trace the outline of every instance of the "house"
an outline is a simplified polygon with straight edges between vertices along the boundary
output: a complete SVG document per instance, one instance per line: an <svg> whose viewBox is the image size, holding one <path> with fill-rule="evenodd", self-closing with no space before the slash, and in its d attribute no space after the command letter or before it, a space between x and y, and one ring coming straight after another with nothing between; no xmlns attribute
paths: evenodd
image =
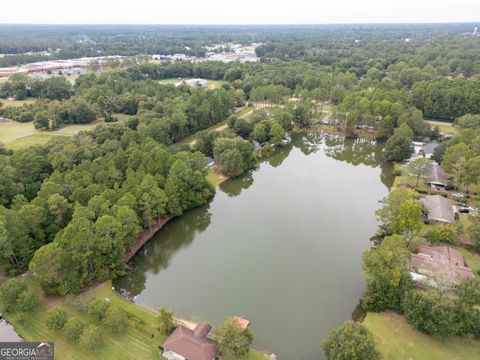
<svg viewBox="0 0 480 360"><path fill-rule="evenodd" d="M446 224L453 223L458 214L456 207L452 205L448 199L440 195L430 195L425 197L423 201L424 206L428 212L427 218L429 224Z"/></svg>
<svg viewBox="0 0 480 360"><path fill-rule="evenodd" d="M435 140L425 143L423 146L423 150L422 150L424 158L431 158L435 149L439 144L439 142Z"/></svg>
<svg viewBox="0 0 480 360"><path fill-rule="evenodd" d="M465 266L463 255L458 251L448 246L420 246L417 254L411 254L410 266L411 270L411 275L413 280L419 280L428 279L442 272L447 276L452 283L457 284L467 279L475 278L472 270ZM433 280L429 282L433 285L436 285Z"/></svg>
<svg viewBox="0 0 480 360"><path fill-rule="evenodd" d="M183 326L178 326L174 332L168 337L163 346L164 349L162 355L169 360L212 360L216 359L219 353L213 340L208 336L212 329L211 325L205 322L202 322L197 325L193 331Z"/></svg>
<svg viewBox="0 0 480 360"><path fill-rule="evenodd" d="M424 177L426 184L432 187L441 188L445 188L446 185L451 176L442 169L436 162L432 162L432 169L430 173Z"/></svg>

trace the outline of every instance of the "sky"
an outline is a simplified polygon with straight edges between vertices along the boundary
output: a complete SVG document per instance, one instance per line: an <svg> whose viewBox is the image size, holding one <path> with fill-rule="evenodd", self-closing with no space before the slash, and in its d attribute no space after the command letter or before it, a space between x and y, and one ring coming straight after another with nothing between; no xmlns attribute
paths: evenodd
<svg viewBox="0 0 480 360"><path fill-rule="evenodd" d="M402 23L445 22L480 22L480 0L314 0L137 0L0 0L0 23L55 24L321 24L344 23Z"/></svg>

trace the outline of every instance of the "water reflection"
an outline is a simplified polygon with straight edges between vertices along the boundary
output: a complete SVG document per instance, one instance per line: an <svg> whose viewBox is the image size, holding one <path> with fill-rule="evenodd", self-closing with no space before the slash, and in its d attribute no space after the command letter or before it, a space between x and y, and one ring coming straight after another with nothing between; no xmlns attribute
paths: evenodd
<svg viewBox="0 0 480 360"><path fill-rule="evenodd" d="M253 178L253 174L251 171L235 179L228 181L224 182L219 185L220 190L222 191L230 197L235 197L241 194L242 191L249 188L253 184L254 180Z"/></svg>
<svg viewBox="0 0 480 360"><path fill-rule="evenodd" d="M117 288L123 288L141 303L153 307L176 307L178 315L193 320L206 320L216 325L229 315L242 315L251 320L257 347L275 352L282 359L303 360L324 359L318 344L336 327L349 318L364 289L364 281L361 270L361 253L371 246L369 240L377 225L374 213L378 206L378 200L385 196L391 179L390 167L383 160L381 147L371 142L359 140L346 140L340 137L322 134L294 137L291 144L262 160L258 169L222 184L212 202L207 206L193 210L170 223L151 240L133 260L130 271L127 276L114 282ZM298 337L298 329L304 329L302 336Z"/></svg>
<svg viewBox="0 0 480 360"><path fill-rule="evenodd" d="M189 246L192 242L194 238L207 229L211 221L210 204L199 208L188 211L188 217L183 216L173 219L146 244L135 256L130 263L129 270L125 276L115 281L115 286L123 290L123 294L127 297L133 297L139 294L145 289L146 275L147 270L157 274L161 271L167 269L174 254L181 249Z"/></svg>

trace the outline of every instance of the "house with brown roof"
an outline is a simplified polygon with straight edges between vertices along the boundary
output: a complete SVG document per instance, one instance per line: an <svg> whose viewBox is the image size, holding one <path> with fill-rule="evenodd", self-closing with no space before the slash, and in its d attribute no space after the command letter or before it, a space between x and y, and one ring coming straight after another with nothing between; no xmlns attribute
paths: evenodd
<svg viewBox="0 0 480 360"><path fill-rule="evenodd" d="M440 195L430 195L423 198L423 203L428 212L427 218L429 224L449 224L454 222L456 217L458 216L458 212L455 206L451 204L448 199Z"/></svg>
<svg viewBox="0 0 480 360"><path fill-rule="evenodd" d="M427 278L432 279L441 274L454 284L458 284L464 280L474 278L472 270L465 266L463 254L449 246L420 246L417 254L413 253L411 255L410 266L412 273L412 279L418 279ZM436 281L433 280L433 286Z"/></svg>
<svg viewBox="0 0 480 360"><path fill-rule="evenodd" d="M201 322L192 330L180 325L176 329L167 339L163 345L164 349L162 355L169 360L213 360L217 358L219 354L214 341L209 336L212 329L211 325L205 322Z"/></svg>

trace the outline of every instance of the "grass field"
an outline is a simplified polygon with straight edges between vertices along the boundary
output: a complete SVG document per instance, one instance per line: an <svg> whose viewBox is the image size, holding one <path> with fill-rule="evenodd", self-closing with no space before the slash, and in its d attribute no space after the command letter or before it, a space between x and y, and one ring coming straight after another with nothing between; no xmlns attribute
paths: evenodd
<svg viewBox="0 0 480 360"><path fill-rule="evenodd" d="M473 252L463 247L457 246L454 247L463 254L466 265L473 271L475 275L480 275L480 255L476 254Z"/></svg>
<svg viewBox="0 0 480 360"><path fill-rule="evenodd" d="M381 313L368 313L366 318L363 323L374 335L377 348L380 352L383 360L475 360L480 359L480 342L472 340L463 339L459 337L453 337L444 341L424 334L416 330L401 316L392 312L385 312Z"/></svg>
<svg viewBox="0 0 480 360"><path fill-rule="evenodd" d="M228 179L229 178L220 173L210 168L206 177L207 180L211 185L215 187L219 185Z"/></svg>
<svg viewBox="0 0 480 360"><path fill-rule="evenodd" d="M207 89L213 89L220 88L222 85L227 83L226 81L220 80L213 80L207 79ZM189 80L189 78L168 78L170 79L165 79L158 81L162 84L175 84L179 82Z"/></svg>
<svg viewBox="0 0 480 360"><path fill-rule="evenodd" d="M28 98L24 100L16 100L12 101L2 98L0 98L0 103L2 103L4 107L5 106L10 106L17 107L21 106L25 104L31 104L36 102L38 100L34 98Z"/></svg>
<svg viewBox="0 0 480 360"><path fill-rule="evenodd" d="M39 295L40 303L28 317L22 325L18 323L14 315L8 316L7 320L12 324L19 335L26 341L55 341L55 359L87 360L92 359L112 360L121 359L161 359L158 346L164 343L166 336L157 331L157 316L156 312L146 309L124 299L113 290L111 281L104 282L87 290L68 303L64 297L45 297L33 277L27 277L24 281ZM93 320L87 313L80 311L75 302L81 299L86 302L96 298L105 299L124 310L127 315L127 325L117 333L102 327L102 339L101 344L94 352L84 349L77 343L68 341L62 332L50 330L46 327L47 312L50 308L58 306L62 308L71 316L75 316L85 324L93 324ZM269 360L266 356L252 349L247 356L238 360ZM188 327L192 328L196 324L180 320Z"/></svg>
<svg viewBox="0 0 480 360"><path fill-rule="evenodd" d="M453 124L451 123L442 121L428 120L427 120L430 125L439 127L441 132L445 135L450 133L455 134L457 131L457 129L451 125Z"/></svg>
<svg viewBox="0 0 480 360"><path fill-rule="evenodd" d="M31 277L26 280L30 287L34 288L41 298L40 305L36 308L22 325L17 323L14 316L8 318L22 338L27 341L55 341L55 359L159 359L158 346L166 339L156 331L156 321L154 313L139 307L123 299L114 292L111 287L111 282L106 282L80 295L86 300L94 298L108 298L113 303L124 309L128 315L128 325L118 333L114 333L102 327L102 343L95 352L83 349L79 344L68 341L61 331L53 331L46 328L47 310L53 306L59 306L66 310L70 316L75 316L86 324L94 323L88 314L79 311L75 305L66 303L60 298L48 298L41 296L41 291ZM149 331L155 334L153 338ZM139 324L138 328L133 324Z"/></svg>
<svg viewBox="0 0 480 360"><path fill-rule="evenodd" d="M101 120L99 121L95 121L89 124L77 124L67 125L59 129L52 131L39 131L34 128L33 122L25 123L21 123L14 121L0 122L0 143L3 143L7 148L15 150L35 145L43 145L56 136L72 136L77 134L81 131L86 131L91 130L100 124L105 123ZM130 117L127 115L120 114L115 116L119 117L119 122L125 121Z"/></svg>

